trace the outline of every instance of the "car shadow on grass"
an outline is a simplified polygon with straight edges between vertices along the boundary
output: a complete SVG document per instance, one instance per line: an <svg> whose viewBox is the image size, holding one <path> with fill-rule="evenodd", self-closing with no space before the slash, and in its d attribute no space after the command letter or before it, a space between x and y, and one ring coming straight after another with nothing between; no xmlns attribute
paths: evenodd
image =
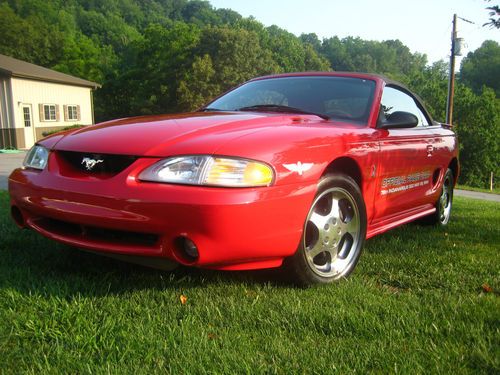
<svg viewBox="0 0 500 375"><path fill-rule="evenodd" d="M38 293L64 297L75 295L95 296L127 293L137 290L169 290L188 291L195 288L215 286L257 286L270 285L274 287L293 288L297 287L289 278L284 268L247 271L219 271L180 266L172 271L163 271L117 260L84 251L49 240L29 230L19 230L11 221L1 221L0 232L4 234L5 241L0 242L0 288L12 288L22 293ZM367 251L374 253L385 253L390 252L401 253L414 251L405 248L401 238L410 239L419 233L415 229L404 226L393 231L394 236L383 236L367 241ZM431 230L428 236L432 236Z"/></svg>
<svg viewBox="0 0 500 375"><path fill-rule="evenodd" d="M176 290L187 291L191 289L214 285L225 285L229 287L237 285L263 285L270 284L275 287L294 287L282 269L274 269L250 271L216 271L181 266L172 271L163 271L117 260L83 251L48 240L30 231L20 231L10 224L2 225L2 229L8 227L6 239L0 243L0 289L11 288L23 293L38 293L66 297L77 294L95 296L127 293L137 290Z"/></svg>

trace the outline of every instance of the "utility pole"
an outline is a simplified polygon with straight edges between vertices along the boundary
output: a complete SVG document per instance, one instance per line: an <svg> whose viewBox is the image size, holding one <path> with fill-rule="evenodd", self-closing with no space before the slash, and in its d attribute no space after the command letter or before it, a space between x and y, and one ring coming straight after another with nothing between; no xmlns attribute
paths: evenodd
<svg viewBox="0 0 500 375"><path fill-rule="evenodd" d="M455 79L455 57L456 51L455 51L457 39L457 33L456 29L457 19L457 15L454 13L453 20L452 35L451 39L452 43L451 45L450 66L448 87L448 91L446 113L446 123L452 126L453 108L454 93Z"/></svg>
<svg viewBox="0 0 500 375"><path fill-rule="evenodd" d="M452 126L453 118L454 90L455 82L455 56L462 56L463 42L463 38L457 38L457 18L471 24L475 24L475 23L462 17L458 17L454 13L452 25L453 24L452 30L451 41L450 68L449 75L448 91L446 111L446 123Z"/></svg>

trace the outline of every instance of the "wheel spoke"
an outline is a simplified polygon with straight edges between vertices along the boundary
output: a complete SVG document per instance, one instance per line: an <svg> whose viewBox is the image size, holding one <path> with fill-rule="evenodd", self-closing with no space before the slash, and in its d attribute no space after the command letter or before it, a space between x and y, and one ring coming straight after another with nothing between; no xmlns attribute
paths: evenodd
<svg viewBox="0 0 500 375"><path fill-rule="evenodd" d="M329 212L328 215L331 218L340 218L340 211L339 200L334 198L332 198L331 203L331 207Z"/></svg>
<svg viewBox="0 0 500 375"><path fill-rule="evenodd" d="M347 223L341 222L340 226L341 228L341 234L343 235L347 233L351 234L354 237L359 231L359 226L358 219L355 217L348 222Z"/></svg>
<svg viewBox="0 0 500 375"><path fill-rule="evenodd" d="M444 208L445 207L447 206L448 198L448 193L446 188L444 185L441 197L441 204Z"/></svg>
<svg viewBox="0 0 500 375"><path fill-rule="evenodd" d="M306 249L308 257L312 260L318 255L323 252L325 251L321 242L322 241L317 241L312 247Z"/></svg>
<svg viewBox="0 0 500 375"><path fill-rule="evenodd" d="M323 216L315 212L313 212L310 217L309 220L311 222L317 227L320 232L322 231L324 227L328 220L328 216Z"/></svg>
<svg viewBox="0 0 500 375"><path fill-rule="evenodd" d="M331 272L334 274L338 274L342 272L347 266L349 262L347 259L343 259L339 258L331 265Z"/></svg>
<svg viewBox="0 0 500 375"><path fill-rule="evenodd" d="M325 249L326 252L330 254L330 258L332 263L337 259L339 250L338 243L334 246L331 246Z"/></svg>

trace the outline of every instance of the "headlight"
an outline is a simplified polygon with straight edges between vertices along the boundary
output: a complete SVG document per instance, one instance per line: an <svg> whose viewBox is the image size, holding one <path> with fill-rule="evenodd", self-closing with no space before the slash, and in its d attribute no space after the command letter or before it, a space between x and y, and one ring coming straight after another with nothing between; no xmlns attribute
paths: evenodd
<svg viewBox="0 0 500 375"><path fill-rule="evenodd" d="M23 166L28 168L32 168L42 170L46 167L48 159L49 151L44 146L35 145L30 149L25 158L23 162Z"/></svg>
<svg viewBox="0 0 500 375"><path fill-rule="evenodd" d="M144 181L148 181L197 185L202 185L232 187L245 187L268 186L273 182L274 177L274 173L271 167L263 163L251 160L235 158L219 157L202 155L198 156L188 156L174 157L162 160L154 164L141 172L138 178Z"/></svg>

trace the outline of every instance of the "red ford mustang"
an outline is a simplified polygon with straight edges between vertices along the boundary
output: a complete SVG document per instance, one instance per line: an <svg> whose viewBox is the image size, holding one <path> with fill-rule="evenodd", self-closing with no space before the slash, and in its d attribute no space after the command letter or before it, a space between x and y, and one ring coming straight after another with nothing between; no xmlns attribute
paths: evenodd
<svg viewBox="0 0 500 375"><path fill-rule="evenodd" d="M354 268L360 256L364 240L402 224L421 218L445 226L450 218L453 190L459 171L456 134L448 127L433 121L417 97L399 84L376 75L351 73L297 73L256 78L224 94L197 112L184 114L126 118L51 136L37 143L28 153L23 168L15 170L9 178L12 217L20 227L28 227L49 238L84 249L153 266L179 264L225 270L239 270L287 266L297 282L304 284L329 282L347 276Z"/></svg>

